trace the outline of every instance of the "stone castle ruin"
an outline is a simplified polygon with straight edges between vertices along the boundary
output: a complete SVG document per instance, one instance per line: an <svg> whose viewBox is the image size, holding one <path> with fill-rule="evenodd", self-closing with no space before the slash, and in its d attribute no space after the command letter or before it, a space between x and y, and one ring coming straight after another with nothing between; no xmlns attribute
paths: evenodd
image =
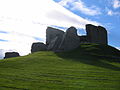
<svg viewBox="0 0 120 90"><path fill-rule="evenodd" d="M50 27L49 26L46 30L46 44L38 42L37 43L33 43L32 45L31 52L42 51L47 51L45 50L52 51L56 51L61 52L68 51L72 50L76 48L82 43L90 43L105 44L107 45L108 43L107 36L107 32L105 28L101 26L96 26L89 24L87 24L86 27L86 31L87 35L82 36L78 36L77 33L77 29L75 27L71 27L66 30L66 32L65 32L61 30Z"/></svg>
<svg viewBox="0 0 120 90"><path fill-rule="evenodd" d="M46 44L45 44L41 42L36 42L32 44L31 50L32 54L33 52L42 51L48 51L63 52L72 50L78 47L80 47L78 46L82 43L92 43L103 44L107 45L108 43L107 36L107 32L105 28L101 26L96 26L89 24L87 24L86 27L86 31L87 35L82 36L78 36L77 33L77 29L75 27L71 27L66 30L66 32L65 32L61 30L50 27L49 26L46 30ZM6 52L5 55L4 59L5 58L15 57L19 56L19 53L15 52Z"/></svg>
<svg viewBox="0 0 120 90"><path fill-rule="evenodd" d="M4 59L13 57L17 57L20 56L18 52L6 52L5 55Z"/></svg>
<svg viewBox="0 0 120 90"><path fill-rule="evenodd" d="M107 36L107 32L105 28L101 26L96 26L89 24L87 24L86 27L87 37L86 35L87 41L87 42L92 43L104 44L108 44Z"/></svg>

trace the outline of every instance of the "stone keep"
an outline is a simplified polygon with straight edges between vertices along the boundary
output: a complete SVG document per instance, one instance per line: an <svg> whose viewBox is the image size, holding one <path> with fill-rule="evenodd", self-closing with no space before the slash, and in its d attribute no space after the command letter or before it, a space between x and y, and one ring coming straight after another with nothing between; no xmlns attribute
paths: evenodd
<svg viewBox="0 0 120 90"><path fill-rule="evenodd" d="M98 33L97 26L91 25L92 24L88 24L86 25L86 29L88 40L88 42L93 43L98 43L99 41L98 37Z"/></svg>
<svg viewBox="0 0 120 90"><path fill-rule="evenodd" d="M99 42L101 44L108 44L107 35L107 31L104 27L100 26L98 26L97 30L98 28L98 34L99 38L98 36Z"/></svg>
<svg viewBox="0 0 120 90"><path fill-rule="evenodd" d="M107 44L107 33L106 29L100 26L96 26L89 24L86 25L87 38L89 43L94 43L103 44Z"/></svg>
<svg viewBox="0 0 120 90"><path fill-rule="evenodd" d="M42 51L46 51L47 49L46 45L44 43L40 42L35 42L37 43L33 43L31 49L32 54L34 52Z"/></svg>
<svg viewBox="0 0 120 90"><path fill-rule="evenodd" d="M64 31L50 27L49 26L46 30L46 40L47 50L57 50L62 40L64 33Z"/></svg>
<svg viewBox="0 0 120 90"><path fill-rule="evenodd" d="M7 58L16 57L20 56L18 52L6 52L5 55L4 59Z"/></svg>
<svg viewBox="0 0 120 90"><path fill-rule="evenodd" d="M63 51L67 51L72 50L76 48L80 45L80 39L78 35L77 34L77 29L75 27L71 27L69 28L68 28L64 35L62 39L62 41L59 47L60 50Z"/></svg>
<svg viewBox="0 0 120 90"><path fill-rule="evenodd" d="M87 35L83 36L78 36L77 33L77 29L75 27L71 27L66 30L66 32L65 32L61 30L50 27L49 26L46 30L46 45L43 43L33 43L32 47L31 52L41 51L45 51L47 50L59 52L69 51L74 49L78 47L80 47L78 46L82 43L94 43L103 44L107 44L107 33L106 29L100 26L96 26L89 24L88 25L87 23L86 28Z"/></svg>

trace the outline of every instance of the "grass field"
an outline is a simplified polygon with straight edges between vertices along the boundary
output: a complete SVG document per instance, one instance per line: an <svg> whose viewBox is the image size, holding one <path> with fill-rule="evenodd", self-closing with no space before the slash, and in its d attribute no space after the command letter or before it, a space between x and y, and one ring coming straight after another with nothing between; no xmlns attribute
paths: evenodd
<svg viewBox="0 0 120 90"><path fill-rule="evenodd" d="M102 45L90 44L84 44L77 48L77 49L70 52L58 53L56 53L48 51L43 51L35 53L25 56L0 60L0 90L120 90L120 51L119 51L112 47Z"/></svg>

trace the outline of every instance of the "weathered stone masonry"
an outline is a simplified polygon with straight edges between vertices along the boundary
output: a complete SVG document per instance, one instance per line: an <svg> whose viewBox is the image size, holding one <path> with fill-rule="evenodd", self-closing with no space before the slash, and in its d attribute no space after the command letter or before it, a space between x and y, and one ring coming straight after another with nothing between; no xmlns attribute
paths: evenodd
<svg viewBox="0 0 120 90"><path fill-rule="evenodd" d="M46 30L46 44L45 44L41 42L36 42L32 44L31 50L32 54L33 52L42 51L54 51L58 52L56 51L61 52L68 51L72 50L76 48L82 43L90 43L105 44L107 45L108 44L107 33L106 29L104 27L100 26L96 26L89 24L87 24L86 27L86 31L87 35L82 36L78 36L77 33L77 29L75 27L71 27L66 30L66 32L65 32L61 30L50 27L49 26ZM5 55L4 59L5 58L16 57L20 56L18 52L6 52Z"/></svg>
<svg viewBox="0 0 120 90"><path fill-rule="evenodd" d="M108 43L107 36L107 32L105 28L101 26L96 26L89 24L87 24L86 27L86 31L87 35L83 36L78 36L77 33L77 29L75 27L71 27L66 30L66 32L65 32L61 30L50 27L49 26L46 30L46 45L43 49L43 46L39 45L41 49L37 50L36 51L37 46L32 45L32 46L31 52L35 51L34 52L43 50L58 51L68 51L72 50L76 48L82 43L93 43L102 44L106 44ZM40 44L39 42L38 44ZM45 48L46 47L46 50Z"/></svg>
<svg viewBox="0 0 120 90"><path fill-rule="evenodd" d="M13 57L17 57L20 56L18 52L6 52L5 55L4 59Z"/></svg>
<svg viewBox="0 0 120 90"><path fill-rule="evenodd" d="M105 44L109 43L108 42L107 37L107 32L105 28L101 26L96 26L89 24L86 25L87 39L89 43L92 43Z"/></svg>

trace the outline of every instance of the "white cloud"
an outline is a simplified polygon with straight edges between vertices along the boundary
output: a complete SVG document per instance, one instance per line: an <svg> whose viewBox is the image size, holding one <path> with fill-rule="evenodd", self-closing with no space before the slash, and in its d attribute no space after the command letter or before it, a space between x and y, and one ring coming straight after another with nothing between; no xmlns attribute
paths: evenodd
<svg viewBox="0 0 120 90"><path fill-rule="evenodd" d="M95 6L94 5L89 7L81 0L63 0L59 2L60 5L71 8L73 10L77 10L84 14L94 16L94 15L98 15L101 14L100 10L101 9Z"/></svg>
<svg viewBox="0 0 120 90"><path fill-rule="evenodd" d="M4 54L4 50L2 49L0 49L0 59L3 59L4 55L3 52Z"/></svg>
<svg viewBox="0 0 120 90"><path fill-rule="evenodd" d="M0 30L7 32L9 33L0 33L0 39L7 40L9 41L7 42L0 41L0 49L8 50L17 51L22 55L26 55L26 54L30 53L30 50L32 42L37 41L34 37L41 38L45 43L46 30L47 26L56 25L56 26L67 27L74 26L78 28L85 28L85 24L91 23L92 24L97 25L101 23L98 23L98 22L86 19L76 15L66 9L60 5L56 3L52 0L0 0Z"/></svg>
<svg viewBox="0 0 120 90"><path fill-rule="evenodd" d="M69 5L67 4L72 3L76 0L62 0L58 3L61 5L67 7L69 7Z"/></svg>
<svg viewBox="0 0 120 90"><path fill-rule="evenodd" d="M114 0L113 2L113 6L115 9L120 7L120 0Z"/></svg>
<svg viewBox="0 0 120 90"><path fill-rule="evenodd" d="M5 39L6 40L7 39L9 41L6 42L0 41L0 46L1 44L0 48L6 51L16 51L20 53L20 55L25 55L29 53L30 53L31 46L33 42L37 42L39 41L34 38L35 37L25 35L23 34L18 33L14 32L11 32L7 34L1 33L0 32L1 39Z"/></svg>
<svg viewBox="0 0 120 90"><path fill-rule="evenodd" d="M110 9L108 12L108 15L112 16L113 14L113 13Z"/></svg>
<svg viewBox="0 0 120 90"><path fill-rule="evenodd" d="M87 15L91 15L92 16L101 14L100 9L95 6L90 7L86 7L84 3L82 2L77 2L75 3L74 4L73 10L74 9L76 9Z"/></svg>
<svg viewBox="0 0 120 90"><path fill-rule="evenodd" d="M108 10L107 13L109 16L118 15L120 15L120 12L115 12L111 10Z"/></svg>

